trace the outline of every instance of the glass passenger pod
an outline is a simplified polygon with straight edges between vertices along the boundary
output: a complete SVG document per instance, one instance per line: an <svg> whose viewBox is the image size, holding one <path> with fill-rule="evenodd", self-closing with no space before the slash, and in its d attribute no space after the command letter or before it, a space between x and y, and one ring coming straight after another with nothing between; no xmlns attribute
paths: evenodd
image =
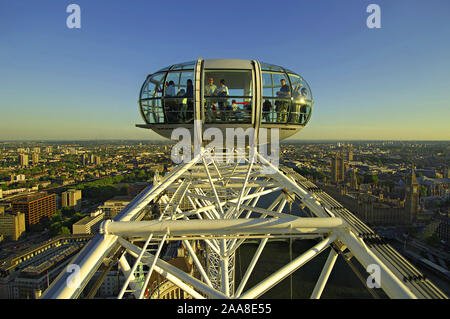
<svg viewBox="0 0 450 319"><path fill-rule="evenodd" d="M141 114L147 126L139 126L150 128L162 136L168 137L173 129L179 126L183 126L192 129L194 117L199 116L204 124L204 129L215 127L222 129L229 127L238 127L247 128L261 123L261 127L274 128L281 128L280 138L284 139L293 134L307 124L311 116L313 100L309 86L305 80L298 74L282 67L261 62L261 78L256 78L258 65L248 60L222 59L213 59L202 61L201 65L194 61L173 65L160 70L148 76L141 89L139 102ZM202 103L196 106L194 102L195 91L200 93ZM194 70L201 67L200 79L195 79L195 75L200 69ZM255 92L259 82L262 86L261 91ZM200 87L195 87L194 80L199 81ZM260 105L256 108L257 101Z"/></svg>

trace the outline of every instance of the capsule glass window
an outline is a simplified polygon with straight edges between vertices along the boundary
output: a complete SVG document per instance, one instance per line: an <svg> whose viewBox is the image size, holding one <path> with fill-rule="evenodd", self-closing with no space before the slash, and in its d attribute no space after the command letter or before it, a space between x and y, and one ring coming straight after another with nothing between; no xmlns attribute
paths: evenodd
<svg viewBox="0 0 450 319"><path fill-rule="evenodd" d="M162 90L164 78L165 73L158 73L160 74L155 74L149 77L143 87L142 93L141 95L141 99L153 98L157 98L162 96Z"/></svg>
<svg viewBox="0 0 450 319"><path fill-rule="evenodd" d="M189 123L193 121L194 110L193 105L194 88L193 87L194 71L172 71L167 74L165 83L164 96L164 111L168 124Z"/></svg>
<svg viewBox="0 0 450 319"><path fill-rule="evenodd" d="M165 117L163 111L161 100L163 89L163 85L165 73L158 73L149 77L144 84L141 92L140 103L141 111L147 124L160 124L165 123Z"/></svg>
<svg viewBox="0 0 450 319"><path fill-rule="evenodd" d="M205 70L204 77L204 117L206 123L251 123L253 98L252 70Z"/></svg>
<svg viewBox="0 0 450 319"><path fill-rule="evenodd" d="M298 124L305 125L308 121L310 117L312 105L312 99L308 84L299 76L293 74L289 74L289 78L293 89L292 97L293 97L289 114L288 122L292 124Z"/></svg>
<svg viewBox="0 0 450 319"><path fill-rule="evenodd" d="M262 71L263 89L263 98L262 119L262 123L287 123L289 113L291 106L292 89L288 78L286 74L278 72Z"/></svg>

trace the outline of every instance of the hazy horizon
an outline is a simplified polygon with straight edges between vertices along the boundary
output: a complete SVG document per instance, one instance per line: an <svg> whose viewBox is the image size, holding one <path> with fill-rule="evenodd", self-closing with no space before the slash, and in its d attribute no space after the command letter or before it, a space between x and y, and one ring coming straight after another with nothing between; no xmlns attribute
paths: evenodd
<svg viewBox="0 0 450 319"><path fill-rule="evenodd" d="M107 139L78 139L74 138L72 139L37 139L6 140L0 140L0 143L9 143L18 142L16 143L24 142L29 143L33 142L37 143L42 142L104 142L112 141L117 142L125 141L144 142L170 142L174 143L177 141L163 138L157 139L113 139L115 138ZM280 143L291 142L316 142L314 141L323 142L450 142L450 140L422 140L416 139L404 140L386 139L388 140L380 139L287 139L279 141Z"/></svg>

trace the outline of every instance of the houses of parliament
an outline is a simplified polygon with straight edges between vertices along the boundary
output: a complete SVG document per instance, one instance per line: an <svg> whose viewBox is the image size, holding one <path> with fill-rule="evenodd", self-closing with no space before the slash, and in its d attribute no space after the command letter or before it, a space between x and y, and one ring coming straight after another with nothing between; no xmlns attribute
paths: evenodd
<svg viewBox="0 0 450 319"><path fill-rule="evenodd" d="M414 223L418 221L419 213L422 210L419 204L420 185L417 181L414 167L411 167L410 171L404 179L404 184L394 186L398 198L393 193L393 188L385 185L373 185L360 183L357 174L357 168L347 164L353 160L353 154L351 149L335 153L331 161L331 183L325 183L321 185L325 191L331 195L365 222L374 225L406 225Z"/></svg>

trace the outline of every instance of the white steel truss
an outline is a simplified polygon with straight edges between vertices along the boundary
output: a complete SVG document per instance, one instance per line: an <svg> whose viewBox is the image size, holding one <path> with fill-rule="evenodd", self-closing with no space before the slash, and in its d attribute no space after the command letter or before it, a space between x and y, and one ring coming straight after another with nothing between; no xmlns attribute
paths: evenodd
<svg viewBox="0 0 450 319"><path fill-rule="evenodd" d="M116 252L119 246L125 252L116 259L126 279L118 297L147 298L151 293L151 275L155 274L172 283L193 298L257 298L325 250L329 249L329 255L311 295L313 299L320 298L338 256L353 256L366 270L369 265L376 264L381 271L379 285L390 298L447 298L444 294L387 244L375 243L379 238L357 218L307 180L285 167L280 170L257 152L252 156L247 155L244 163L229 163L217 161L212 150L204 150L193 159L175 168L162 179L156 174L154 183L137 196L115 219L102 223L101 230L71 262L79 266L79 286L67 285L71 273L62 272L43 295L43 298L78 298L105 258ZM317 244L254 286L248 287L248 282L269 239L273 238L316 239ZM239 283L235 283L235 254L238 248L248 240L259 241L259 245ZM191 260L192 268L190 272L183 271L161 257L164 246L178 242L186 251L185 258ZM309 216L295 216L286 212L293 202L308 209ZM161 205L160 215L149 219L145 215L151 204ZM276 198L266 207L257 206L260 199L270 195ZM157 245L157 251L152 253L148 248L150 242ZM203 247L203 255L198 251L198 246ZM137 269L142 269L143 273L137 274Z"/></svg>

